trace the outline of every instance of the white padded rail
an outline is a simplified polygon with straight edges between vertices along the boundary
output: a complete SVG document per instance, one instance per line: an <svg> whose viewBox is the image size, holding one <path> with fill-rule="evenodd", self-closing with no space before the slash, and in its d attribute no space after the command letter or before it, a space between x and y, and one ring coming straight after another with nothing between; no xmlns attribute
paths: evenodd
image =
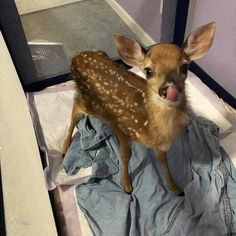
<svg viewBox="0 0 236 236"><path fill-rule="evenodd" d="M27 236L34 235L52 236L57 235L55 224L47 190L45 186L44 176L32 123L23 89L22 88L10 56L0 31L0 122L0 161L3 189L3 193L6 227L7 236Z"/></svg>

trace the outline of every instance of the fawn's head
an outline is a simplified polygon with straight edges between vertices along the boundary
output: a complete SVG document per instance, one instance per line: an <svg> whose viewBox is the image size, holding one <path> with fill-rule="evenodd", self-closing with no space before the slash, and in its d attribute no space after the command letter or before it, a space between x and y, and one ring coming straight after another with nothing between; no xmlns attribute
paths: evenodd
<svg viewBox="0 0 236 236"><path fill-rule="evenodd" d="M146 75L148 86L160 101L169 106L178 106L185 97L184 90L184 82L187 76L187 72L190 62L200 58L206 54L212 43L215 31L215 22L210 23L202 26L192 32L186 40L182 48L177 47L173 44L167 44L161 43L154 46L146 53L144 51L141 45L134 39L130 37L118 34L112 36L119 54L124 62L129 65L139 67L144 73Z"/></svg>

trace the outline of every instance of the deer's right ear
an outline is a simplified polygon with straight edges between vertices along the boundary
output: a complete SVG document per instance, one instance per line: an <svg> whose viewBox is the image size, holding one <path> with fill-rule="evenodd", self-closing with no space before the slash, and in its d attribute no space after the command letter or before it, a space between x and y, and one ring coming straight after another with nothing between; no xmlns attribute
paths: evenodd
<svg viewBox="0 0 236 236"><path fill-rule="evenodd" d="M184 44L184 52L186 56L190 59L190 61L199 59L200 58L206 54L211 46L213 41L215 32L216 24L215 22L211 22L207 24L200 27L191 33L187 39Z"/></svg>
<svg viewBox="0 0 236 236"><path fill-rule="evenodd" d="M117 49L118 52L122 60L127 64L131 66L136 66L141 67L142 64L144 59L145 55L144 51L141 45L134 39L128 36L122 35L117 33L113 35L113 40Z"/></svg>

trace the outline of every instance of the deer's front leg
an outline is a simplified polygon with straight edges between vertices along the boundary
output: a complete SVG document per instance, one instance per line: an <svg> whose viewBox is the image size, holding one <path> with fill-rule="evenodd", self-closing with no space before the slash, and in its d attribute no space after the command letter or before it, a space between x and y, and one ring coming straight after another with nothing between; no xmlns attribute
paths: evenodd
<svg viewBox="0 0 236 236"><path fill-rule="evenodd" d="M160 161L161 166L165 179L167 183L168 189L173 192L177 195L183 195L183 193L178 187L173 180L170 174L169 168L168 165L166 152L164 152L160 150L156 150L156 155L157 157Z"/></svg>
<svg viewBox="0 0 236 236"><path fill-rule="evenodd" d="M119 140L120 146L120 156L122 164L121 185L122 184L124 188L124 189L127 193L131 193L133 189L132 190L132 185L128 169L129 160L130 160L132 154L131 147L131 142L126 136L119 134L117 136Z"/></svg>
<svg viewBox="0 0 236 236"><path fill-rule="evenodd" d="M62 151L64 155L70 146L72 139L72 137L73 131L77 123L79 118L82 113L81 112L80 106L80 102L79 98L76 98L76 100L74 102L72 111L71 116L71 120L67 135L67 136L64 142L63 146L63 150Z"/></svg>

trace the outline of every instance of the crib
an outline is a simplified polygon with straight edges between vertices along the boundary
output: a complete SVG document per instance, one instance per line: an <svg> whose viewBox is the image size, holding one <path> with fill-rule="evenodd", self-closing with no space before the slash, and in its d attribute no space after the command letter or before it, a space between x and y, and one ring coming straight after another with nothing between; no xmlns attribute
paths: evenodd
<svg viewBox="0 0 236 236"><path fill-rule="evenodd" d="M64 74L43 80L31 79L37 77L26 40L20 24L19 18L14 1L5 1L4 9L0 9L0 22L1 28L0 45L0 137L1 209L5 209L0 214L0 229L1 235L62 235L75 236L106 235L91 224L91 219L80 201L78 190L78 186L84 186L93 177L93 167L81 168L76 174L67 175L63 167L62 149L69 123L71 110L76 89L74 82L69 80L68 74ZM224 175L226 184L222 189L220 201L223 213L222 221L229 236L236 232L234 207L236 207L233 196L236 188L234 172L232 168L236 166L236 99L216 82L213 78L196 63L192 62L186 83L186 87L189 105L195 114L210 120L218 127L219 131L217 139L229 158L225 165L232 175ZM177 1L174 37L174 43L181 45L184 38L189 8L189 1ZM182 215L181 211L183 204L187 204L183 196L181 198L177 210L168 216L166 228L161 229L158 235L167 235ZM142 72L135 68L128 69L142 77ZM220 164L221 172L227 171ZM18 27L12 29L13 22ZM141 231L140 235L150 235ZM6 9L10 9L10 18ZM116 58L116 63L122 63ZM150 233L151 236L157 233Z"/></svg>

